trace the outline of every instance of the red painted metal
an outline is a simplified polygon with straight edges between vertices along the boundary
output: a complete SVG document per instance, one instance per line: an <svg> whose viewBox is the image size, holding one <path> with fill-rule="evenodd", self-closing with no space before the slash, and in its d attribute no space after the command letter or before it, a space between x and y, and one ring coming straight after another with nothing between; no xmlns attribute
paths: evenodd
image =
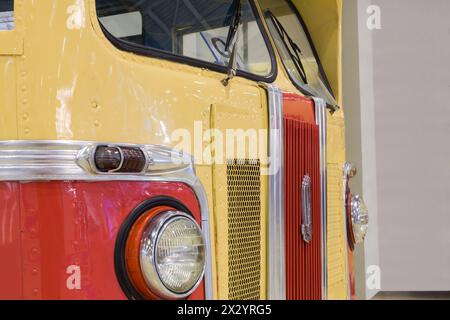
<svg viewBox="0 0 450 320"><path fill-rule="evenodd" d="M322 244L320 196L320 150L319 129L314 120L314 104L310 99L291 95L285 95L284 103L288 102L288 107L285 111L284 118L285 184L285 214L286 246L286 295L288 300L318 300L322 298L322 261L321 248ZM304 241L301 232L301 214L302 210L301 187L304 175L309 175L312 181L311 188L313 236L309 244Z"/></svg>
<svg viewBox="0 0 450 320"><path fill-rule="evenodd" d="M314 105L313 101L309 98L304 97L297 94L291 93L283 93L283 111L286 118L294 119L298 121L307 122L305 123L315 124L315 116Z"/></svg>
<svg viewBox="0 0 450 320"><path fill-rule="evenodd" d="M148 223L158 214L165 211L176 211L176 209L171 207L163 206L161 207L155 207L139 217L130 231L129 234L126 245L125 254L125 258L128 275L135 289L145 298L151 300L162 300L153 292L152 292L147 284L140 265L140 261L139 257L142 238L146 230Z"/></svg>
<svg viewBox="0 0 450 320"><path fill-rule="evenodd" d="M20 299L22 296L22 265L20 239L19 189L18 185L13 183L1 183L0 186L0 270L0 300L9 299Z"/></svg>
<svg viewBox="0 0 450 320"><path fill-rule="evenodd" d="M350 297L351 300L357 300L356 293L355 270L354 253L348 248L349 269L349 273Z"/></svg>
<svg viewBox="0 0 450 320"><path fill-rule="evenodd" d="M0 298L47 299L125 299L114 272L114 251L116 236L122 223L134 208L145 200L160 196L168 196L178 200L188 207L195 217L200 222L200 210L195 194L189 187L182 183L152 182L35 182L31 183L0 183L0 190L2 205L0 211L0 231L4 224L8 233L0 233L0 254L2 258L0 265ZM71 280L70 266L79 267L81 278L80 289L69 289L66 282ZM201 286L191 298L196 299L204 299L204 286Z"/></svg>

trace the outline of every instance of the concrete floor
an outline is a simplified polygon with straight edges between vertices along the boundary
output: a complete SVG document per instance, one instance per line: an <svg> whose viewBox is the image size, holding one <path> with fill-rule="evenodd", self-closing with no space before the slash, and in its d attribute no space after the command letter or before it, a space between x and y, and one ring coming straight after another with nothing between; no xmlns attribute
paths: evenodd
<svg viewBox="0 0 450 320"><path fill-rule="evenodd" d="M379 292L372 300L450 300L450 292Z"/></svg>

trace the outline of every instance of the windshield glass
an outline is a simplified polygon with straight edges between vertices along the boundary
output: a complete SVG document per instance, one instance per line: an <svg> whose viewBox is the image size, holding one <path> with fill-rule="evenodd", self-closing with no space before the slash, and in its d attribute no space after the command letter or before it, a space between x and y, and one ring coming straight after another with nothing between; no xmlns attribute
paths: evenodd
<svg viewBox="0 0 450 320"><path fill-rule="evenodd" d="M107 0L97 0L96 5L98 17L103 27L111 35L122 42L139 47L197 60L216 65L227 67L230 53L225 48L236 5L230 0ZM264 77L269 76L272 72L272 62L270 54L252 7L248 0L241 0L241 16L239 30L237 34L237 64L238 70Z"/></svg>
<svg viewBox="0 0 450 320"><path fill-rule="evenodd" d="M285 0L259 0L262 9L270 31L272 35L284 65L291 79L304 93L325 99L329 105L337 105L327 79L320 66L303 25L295 10L289 2Z"/></svg>
<svg viewBox="0 0 450 320"><path fill-rule="evenodd" d="M9 30L13 30L14 28L14 1L12 0L0 0L0 31Z"/></svg>

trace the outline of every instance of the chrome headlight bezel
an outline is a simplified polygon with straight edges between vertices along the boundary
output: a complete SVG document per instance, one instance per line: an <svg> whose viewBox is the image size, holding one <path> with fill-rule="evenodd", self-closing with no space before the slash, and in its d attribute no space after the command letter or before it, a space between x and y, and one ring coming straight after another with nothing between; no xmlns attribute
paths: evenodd
<svg viewBox="0 0 450 320"><path fill-rule="evenodd" d="M351 195L350 208L351 220L352 232L354 240L356 244L364 242L368 230L369 216L368 210L363 199L360 195Z"/></svg>
<svg viewBox="0 0 450 320"><path fill-rule="evenodd" d="M206 255L203 256L203 265L202 270L199 274L193 286L188 290L184 292L177 292L171 289L163 280L158 269L156 256L157 246L162 235L168 226L175 221L181 219L187 220L197 228L198 232L202 239L203 246L205 246L205 240L201 229L197 222L189 215L180 211L167 211L159 214L152 219L147 227L145 232L143 233L139 255L141 270L145 280L152 292L164 299L168 299L172 300L177 299L183 299L189 297L198 287L202 281L205 272L206 262Z"/></svg>
<svg viewBox="0 0 450 320"><path fill-rule="evenodd" d="M369 219L369 213L362 196L355 194L355 195L351 193L349 181L357 175L357 169L354 164L346 162L344 166L343 184L344 194L344 204L346 219L348 244L351 251L355 250L355 245L363 242L367 234Z"/></svg>

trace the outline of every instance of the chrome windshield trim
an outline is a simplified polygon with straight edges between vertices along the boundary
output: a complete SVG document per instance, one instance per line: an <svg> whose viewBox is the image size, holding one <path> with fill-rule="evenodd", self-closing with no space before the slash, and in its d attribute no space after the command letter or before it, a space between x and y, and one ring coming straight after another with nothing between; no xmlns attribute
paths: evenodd
<svg viewBox="0 0 450 320"><path fill-rule="evenodd" d="M154 145L138 145L119 143L104 143L80 141L0 141L0 181L18 181L22 182L37 181L68 181L72 180L85 181L136 181L179 182L190 186L195 193L200 205L201 212L202 228L206 243L206 247L205 290L206 299L213 299L212 278L211 241L209 219L209 209L206 191L196 174L193 160L191 156L164 146ZM139 173L99 173L92 164L93 154L99 145L140 148L146 156L146 169Z"/></svg>
<svg viewBox="0 0 450 320"><path fill-rule="evenodd" d="M321 179L320 184L321 194L322 230L322 299L326 300L328 296L327 289L328 289L327 266L327 121L326 116L327 108L327 104L325 100L321 98L313 97L315 107L316 123L319 127L320 135L320 171Z"/></svg>
<svg viewBox="0 0 450 320"><path fill-rule="evenodd" d="M284 168L284 149L283 110L283 94L276 86L267 84L260 84L268 91L269 127L270 131L269 138L269 153L270 161L269 190L268 241L268 299L273 300L286 300L286 282L285 251L285 233L284 210L284 186L283 182Z"/></svg>

